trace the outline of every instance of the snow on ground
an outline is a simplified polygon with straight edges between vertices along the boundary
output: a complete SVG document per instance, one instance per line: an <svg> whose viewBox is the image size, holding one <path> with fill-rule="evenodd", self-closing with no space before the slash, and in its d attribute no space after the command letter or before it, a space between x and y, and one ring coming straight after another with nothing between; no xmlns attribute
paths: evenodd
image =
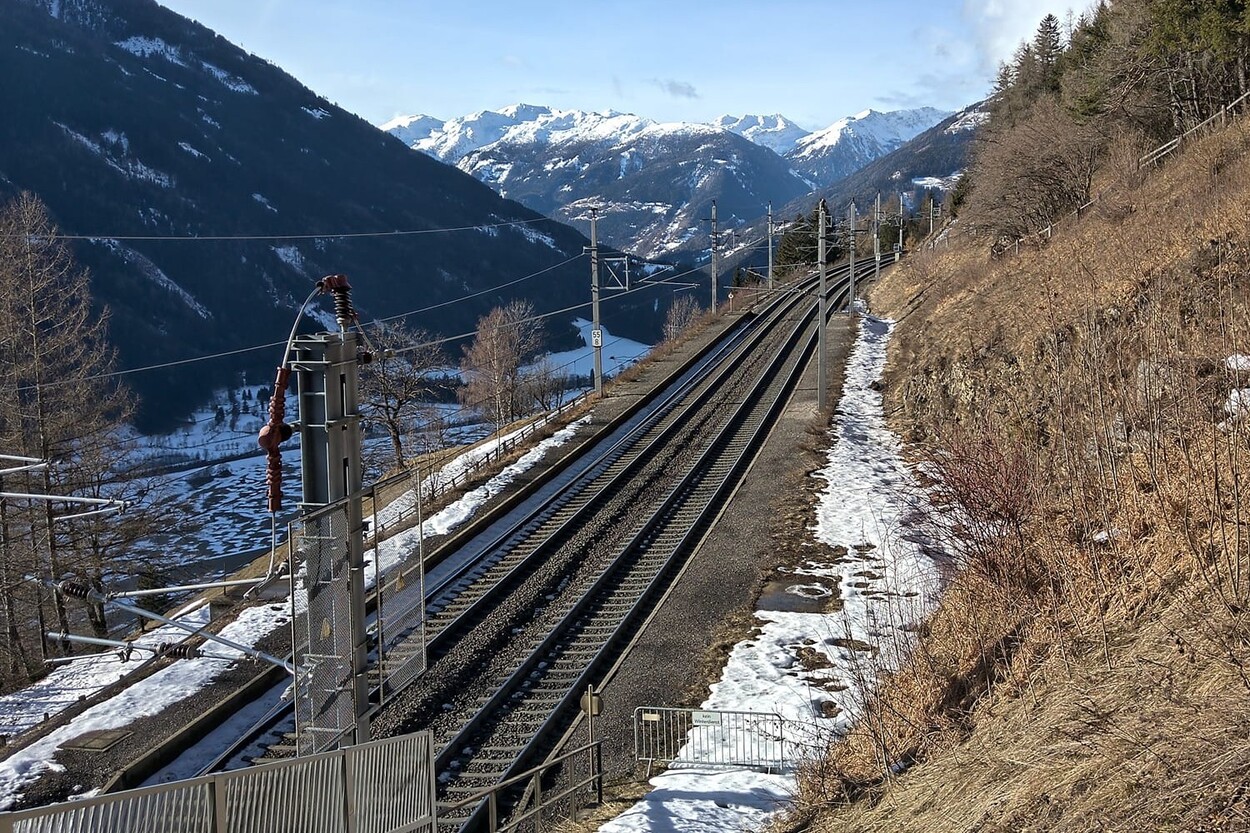
<svg viewBox="0 0 1250 833"><path fill-rule="evenodd" d="M488 499L501 492L517 477L539 462L548 451L569 441L580 427L590 421L589 415L563 428L537 445L482 485L466 493L454 503L423 520L421 527L404 531L382 542L380 546L379 565L384 572L409 556L416 553L421 536L445 535L469 520ZM453 476L475 464L517 432L479 446L453 460L442 469L424 480L421 488L450 480ZM409 514L416 503L416 488L407 491L377 516L382 529L402 513ZM369 564L377 550L370 550L364 556Z"/></svg>
<svg viewBox="0 0 1250 833"><path fill-rule="evenodd" d="M593 374L592 322L577 317L572 323L579 331L586 346L572 350L549 354L548 359L551 368L557 373L576 376L589 376ZM601 326L603 336L602 363L604 373L611 376L641 359L652 347L623 337L614 336Z"/></svg>
<svg viewBox="0 0 1250 833"><path fill-rule="evenodd" d="M156 714L200 690L242 656L241 652L221 644L210 644L205 648L228 659L206 658L179 661L130 686L116 696L85 711L64 727L59 728L0 762L0 809L10 808L25 786L47 771L58 771L63 768L52 759L60 745L88 731L120 728L139 718ZM251 646L262 636L287 621L287 605L273 604L246 609L220 632L222 636L240 644ZM202 608L200 625L206 623L207 609Z"/></svg>
<svg viewBox="0 0 1250 833"><path fill-rule="evenodd" d="M836 583L844 606L834 614L757 610L759 633L735 647L703 710L773 712L785 719L788 758L816 752L855 720L862 698L880 671L890 666L907 646L906 627L918 621L936 600L937 570L907 529L912 518L908 497L915 487L899 455L900 442L885 425L881 396L870 387L883 371L891 322L864 316L857 342L850 358L827 465L817 474L828 483L819 498L815 537L830 546L847 548L847 558L831 565L810 561L795 570L795 583L787 588L792 594L809 598L822 595L826 583ZM792 767L779 774L709 768L702 761L714 760L717 753L704 738L688 744L676 764L650 781L654 789L632 808L600 828L601 833L639 833L645 831L762 829L771 815L783 809L796 786ZM831 663L829 668L806 669L797 658L802 647L823 653Z"/></svg>
<svg viewBox="0 0 1250 833"><path fill-rule="evenodd" d="M0 762L0 811L13 805L25 786L45 772L60 768L52 759L60 745L88 731L122 727L139 718L154 714L204 687L242 653L224 645L209 643L203 649L231 659L180 660L114 697L85 711L70 723ZM34 685L0 699L0 731L11 736L37 725L45 712L53 714L117 681L135 666L124 663L113 653L69 661ZM534 448L478 489L473 490L425 522L426 535L448 530L470 519L487 497L496 493L540 460L549 449L569 441L583 420L566 427ZM288 603L273 603L249 608L220 632L224 638L249 647L290 620ZM513 435L507 435L452 460L431 478L448 479ZM383 569L403 558L403 546L414 546L416 531L408 531L383 543ZM178 639L182 633L167 625L135 641L139 645L153 645ZM208 606L185 609L181 620L196 628L207 623ZM378 514L380 520L397 516L400 504Z"/></svg>

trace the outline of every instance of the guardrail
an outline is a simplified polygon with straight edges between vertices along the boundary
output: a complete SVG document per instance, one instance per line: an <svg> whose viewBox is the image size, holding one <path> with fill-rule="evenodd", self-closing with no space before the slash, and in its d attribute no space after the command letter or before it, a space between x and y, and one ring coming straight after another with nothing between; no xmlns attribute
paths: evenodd
<svg viewBox="0 0 1250 833"><path fill-rule="evenodd" d="M1187 139L1199 132L1208 130L1218 121L1221 128L1238 115L1238 109L1243 111L1250 106L1250 93L1246 93L1224 106L1212 116L1169 141L1141 156L1138 161L1138 169L1152 165L1157 166L1162 160L1182 146ZM1053 238L1054 227L1058 221L1054 221L1038 231L1021 237L1007 244L998 253L1005 252L1007 247L1013 247L1017 255L1021 245L1036 240L1049 240ZM1096 204L1110 188L1101 191L1093 198L1063 216L1060 220L1070 217L1079 219L1082 213ZM955 230L948 225L940 234L926 243L926 248L933 250L941 243L948 245ZM975 237L975 231L964 233Z"/></svg>
<svg viewBox="0 0 1250 833"><path fill-rule="evenodd" d="M784 719L779 714L741 711L723 711L657 707L638 707L634 713L634 756L636 761L646 763L648 777L654 764L723 767L746 767L780 772L794 763L795 750L787 744Z"/></svg>
<svg viewBox="0 0 1250 833"><path fill-rule="evenodd" d="M284 833L289 830L310 833L435 833L437 816L432 733L420 732L311 756L93 798L22 811L0 813L0 833Z"/></svg>

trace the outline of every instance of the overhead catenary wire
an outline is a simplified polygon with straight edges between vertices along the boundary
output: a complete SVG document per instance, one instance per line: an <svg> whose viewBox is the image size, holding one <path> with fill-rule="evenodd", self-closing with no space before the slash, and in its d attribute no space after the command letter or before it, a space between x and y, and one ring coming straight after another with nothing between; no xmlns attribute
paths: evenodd
<svg viewBox="0 0 1250 833"><path fill-rule="evenodd" d="M547 217L540 216L529 219L467 226L421 229L356 232L306 233L295 234L197 235L147 235L73 234L58 233L49 235L41 235L42 239L91 241L106 240L125 242L156 241L179 242L282 241L372 238L414 236L495 229L545 222L556 222ZM20 234L0 234L0 238L28 237Z"/></svg>
<svg viewBox="0 0 1250 833"><path fill-rule="evenodd" d="M78 384L191 364L284 346L288 342L284 340L164 362L71 379L46 381L42 383L44 387L67 384ZM561 262L513 280L446 301L397 314L377 321L387 322L438 309L468 300L533 279L582 258L585 254L577 254ZM19 393L33 390L34 386L28 385L16 389Z"/></svg>

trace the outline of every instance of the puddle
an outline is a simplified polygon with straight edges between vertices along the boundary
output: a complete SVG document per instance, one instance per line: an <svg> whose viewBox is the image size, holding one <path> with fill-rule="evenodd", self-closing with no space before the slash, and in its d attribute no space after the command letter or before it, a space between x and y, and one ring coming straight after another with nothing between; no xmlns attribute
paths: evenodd
<svg viewBox="0 0 1250 833"><path fill-rule="evenodd" d="M793 612L822 613L840 608L841 600L838 594L838 581L836 577L804 577L806 581L797 576L776 580L771 580L765 585L757 604L757 609Z"/></svg>

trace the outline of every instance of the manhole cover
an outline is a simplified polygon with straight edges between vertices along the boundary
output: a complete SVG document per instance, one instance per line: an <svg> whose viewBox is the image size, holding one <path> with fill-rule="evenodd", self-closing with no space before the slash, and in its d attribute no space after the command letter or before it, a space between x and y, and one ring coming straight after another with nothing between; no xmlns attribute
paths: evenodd
<svg viewBox="0 0 1250 833"><path fill-rule="evenodd" d="M122 740L130 736L134 732L122 730L93 730L84 733L61 745L65 749L94 752L106 752Z"/></svg>

